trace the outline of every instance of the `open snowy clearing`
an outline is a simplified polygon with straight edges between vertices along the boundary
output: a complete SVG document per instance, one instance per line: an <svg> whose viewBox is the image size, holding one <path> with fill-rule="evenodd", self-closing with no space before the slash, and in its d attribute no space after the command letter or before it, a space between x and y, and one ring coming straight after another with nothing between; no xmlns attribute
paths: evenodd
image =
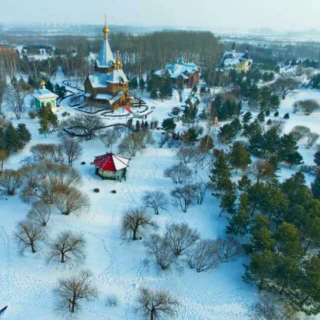
<svg viewBox="0 0 320 320"><path fill-rule="evenodd" d="M19 195L0 198L0 305L10 305L2 319L11 320L40 320L69 319L70 316L57 315L53 290L59 278L74 274L75 270L88 268L94 273L94 283L99 289L99 299L92 303L83 303L83 309L75 318L80 320L95 319L121 320L142 319L141 315L136 309L136 300L139 288L145 286L169 291L181 302L176 320L249 320L248 309L258 296L257 289L242 282L244 257L240 257L234 262L219 265L216 269L202 273L197 273L180 260L180 264L167 271L160 270L152 258L148 257L142 241L124 241L120 236L120 221L125 209L139 205L144 191L160 190L169 195L174 186L171 180L163 176L164 169L176 163L175 154L176 150L156 145L139 154L131 160L127 181L121 183L117 182L102 180L94 174L93 157L106 153L105 147L99 139L82 142L83 154L74 165L81 175L83 180L81 190L89 196L91 201L91 209L79 215L64 216L55 213L49 223L49 235L52 240L58 232L68 230L82 232L87 240L86 259L81 268L71 269L46 263L46 246L41 252L19 256L17 245L13 237L17 222L25 218L31 206L20 201ZM187 222L190 227L198 229L202 239L214 239L218 237L225 237L226 217L219 218L219 201L208 191L202 205L192 206L187 213L182 213L180 209L170 204L168 211L154 217L160 228L157 232L162 233L166 223L177 222ZM320 93L312 90L300 90L291 94L281 103L280 118L289 111L290 119L285 121L284 131L289 132L295 125L303 125L320 134L319 123L320 113L315 113L308 117L300 113L292 114L293 101L309 98L313 98L320 102ZM22 120L17 121L11 116L13 124L25 123L32 134L32 140L23 151L11 156L6 164L6 168L19 168L23 159L30 155L30 146L40 143L59 143L56 133L51 134L46 138L38 133L38 120L29 119L26 112ZM155 106L154 113L149 116L147 120L155 119L161 123L174 106L180 106L178 93L174 92L172 99L162 102L143 97L150 107ZM315 147L308 150L301 142L300 149L306 164L312 164ZM107 307L105 298L114 294L119 301L118 307ZM71 113L78 112L73 108L69 107L67 98L58 110L59 117L65 110ZM198 172L199 180L208 181L208 168ZM295 171L290 168L282 168L281 177L287 178ZM155 137L158 141L162 133L155 131ZM99 188L101 193L94 193L93 188ZM312 181L312 177L307 176L308 182ZM104 120L107 125L113 121ZM116 195L110 192L116 190ZM80 165L83 160L86 164Z"/></svg>

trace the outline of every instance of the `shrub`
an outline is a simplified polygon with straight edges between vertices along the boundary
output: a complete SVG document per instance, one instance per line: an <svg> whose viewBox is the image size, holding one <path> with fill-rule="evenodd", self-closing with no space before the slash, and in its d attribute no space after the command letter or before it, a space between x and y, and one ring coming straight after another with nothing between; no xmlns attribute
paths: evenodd
<svg viewBox="0 0 320 320"><path fill-rule="evenodd" d="M96 193L99 193L100 191L100 189L99 188L95 188L93 191Z"/></svg>
<svg viewBox="0 0 320 320"><path fill-rule="evenodd" d="M37 117L37 113L33 111L30 111L28 114L31 119L35 119Z"/></svg>
<svg viewBox="0 0 320 320"><path fill-rule="evenodd" d="M289 113L287 113L284 115L284 119L290 119L290 117Z"/></svg>
<svg viewBox="0 0 320 320"><path fill-rule="evenodd" d="M216 246L216 241L212 240L200 240L187 254L187 262L190 268L195 268L198 273L203 272L217 267L220 261L220 259L217 253Z"/></svg>
<svg viewBox="0 0 320 320"><path fill-rule="evenodd" d="M116 307L120 304L119 303L117 296L113 295L109 295L108 297L107 295L106 301L106 305L109 307Z"/></svg>

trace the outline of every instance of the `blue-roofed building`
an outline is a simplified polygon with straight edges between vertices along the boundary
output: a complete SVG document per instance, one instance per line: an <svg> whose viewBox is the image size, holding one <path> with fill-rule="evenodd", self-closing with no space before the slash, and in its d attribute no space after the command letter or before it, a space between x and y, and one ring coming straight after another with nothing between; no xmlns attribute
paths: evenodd
<svg viewBox="0 0 320 320"><path fill-rule="evenodd" d="M186 63L182 57L175 63L170 63L166 64L165 68L161 70L156 71L155 74L159 77L164 77L162 76L169 77L171 80L173 85L177 87L181 86L183 87L187 87L191 88L198 84L200 80L200 67L193 63Z"/></svg>

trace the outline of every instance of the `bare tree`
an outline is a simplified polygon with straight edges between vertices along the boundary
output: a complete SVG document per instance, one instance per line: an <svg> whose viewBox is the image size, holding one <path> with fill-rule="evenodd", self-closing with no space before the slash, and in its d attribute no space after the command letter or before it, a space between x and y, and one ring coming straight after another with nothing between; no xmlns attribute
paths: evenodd
<svg viewBox="0 0 320 320"><path fill-rule="evenodd" d="M175 260L175 256L172 251L168 240L164 238L162 238L158 235L156 234L152 234L145 242L145 246L147 247L148 253L149 254L154 256L157 262L163 271L169 268Z"/></svg>
<svg viewBox="0 0 320 320"><path fill-rule="evenodd" d="M175 188L175 189L171 191L171 196L173 197L174 201L174 205L180 205L181 209L183 212L187 212L188 208L196 201L196 197L193 186L191 185L186 185L184 186Z"/></svg>
<svg viewBox="0 0 320 320"><path fill-rule="evenodd" d="M311 131L310 130L308 127L302 126L298 125L300 126L295 126L291 131L291 133L297 141L302 139L309 135Z"/></svg>
<svg viewBox="0 0 320 320"><path fill-rule="evenodd" d="M119 137L119 136L116 130L114 129L109 129L107 130L98 136L103 143L108 149L110 148L112 153L112 147L117 141Z"/></svg>
<svg viewBox="0 0 320 320"><path fill-rule="evenodd" d="M72 167L73 162L78 159L81 155L82 153L82 149L80 143L76 139L72 139L64 137L62 140L61 147L63 151L67 158L69 165Z"/></svg>
<svg viewBox="0 0 320 320"><path fill-rule="evenodd" d="M55 162L59 162L61 165L64 162L63 155L62 145L50 144L36 144L38 145L33 145L30 149L31 152L33 156L32 162L37 162L45 160L46 161Z"/></svg>
<svg viewBox="0 0 320 320"><path fill-rule="evenodd" d="M143 130L138 133L138 138L140 138L140 144L142 149L146 149L149 146L154 144L155 142L154 138L153 137L152 130L151 132L148 128L147 130Z"/></svg>
<svg viewBox="0 0 320 320"><path fill-rule="evenodd" d="M208 186L207 184L203 182L199 182L192 185L193 186L196 198L197 204L200 204L200 206L203 202L204 197L206 193Z"/></svg>
<svg viewBox="0 0 320 320"><path fill-rule="evenodd" d="M216 252L218 256L220 261L224 263L232 260L236 257L242 252L242 248L238 241L237 241L233 238L229 237L225 239L223 239L219 238L215 240L216 250Z"/></svg>
<svg viewBox="0 0 320 320"><path fill-rule="evenodd" d="M22 85L18 84L15 86L10 86L7 88L5 97L7 102L11 109L14 113L17 119L20 119L25 106L25 100L26 96L31 92L26 91L23 87Z"/></svg>
<svg viewBox="0 0 320 320"><path fill-rule="evenodd" d="M169 317L176 316L177 310L179 303L176 299L171 296L171 294L165 291L153 291L147 288L141 288L139 293L138 302L139 306L145 317L151 320L161 319L162 316L164 316L166 320Z"/></svg>
<svg viewBox="0 0 320 320"><path fill-rule="evenodd" d="M5 74L2 72L0 72L0 115L2 112L2 104L4 99L5 93L7 89L7 86Z"/></svg>
<svg viewBox="0 0 320 320"><path fill-rule="evenodd" d="M145 230L151 227L152 228L157 228L156 224L152 219L152 218L145 213L145 209L143 208L132 208L128 210L127 210L124 215L122 219L122 234L124 237L129 233L133 234L132 235L132 240L137 240L141 239L141 229Z"/></svg>
<svg viewBox="0 0 320 320"><path fill-rule="evenodd" d="M294 113L298 111L298 110L302 110L306 115L309 115L314 112L320 109L320 105L318 102L318 101L311 99L308 99L304 100L296 101L293 106L294 110Z"/></svg>
<svg viewBox="0 0 320 320"><path fill-rule="evenodd" d="M20 250L21 254L28 248L30 248L32 253L35 253L38 249L41 242L45 241L46 237L44 230L37 225L28 220L24 220L19 222L17 226L17 230L14 234L15 238L20 246Z"/></svg>
<svg viewBox="0 0 320 320"><path fill-rule="evenodd" d="M42 227L46 227L50 219L51 215L51 206L41 201L38 201L34 203L33 202L32 207L27 216L28 219L34 223Z"/></svg>
<svg viewBox="0 0 320 320"><path fill-rule="evenodd" d="M48 261L59 261L62 263L66 263L73 264L82 261L85 257L85 250L86 242L84 236L81 234L73 233L69 231L65 231L60 233L57 237L50 245L50 249L48 259Z"/></svg>
<svg viewBox="0 0 320 320"><path fill-rule="evenodd" d="M7 151L3 149L4 150L0 150L0 175L3 171L4 169L4 164L8 158L8 153Z"/></svg>
<svg viewBox="0 0 320 320"><path fill-rule="evenodd" d="M252 306L250 312L250 316L252 320L298 320L299 318L294 310L288 306L276 297L270 294L263 294L259 296L259 300Z"/></svg>
<svg viewBox="0 0 320 320"><path fill-rule="evenodd" d="M78 136L87 138L85 139L87 140L91 140L98 131L104 128L104 125L102 121L99 116L93 115L79 114L77 114L73 117L71 117L61 123L61 127L68 131L69 133Z"/></svg>
<svg viewBox="0 0 320 320"><path fill-rule="evenodd" d="M183 146L178 150L177 155L177 159L178 157L179 161L185 164L187 164L193 161L196 156L197 150L196 148L192 147Z"/></svg>
<svg viewBox="0 0 320 320"><path fill-rule="evenodd" d="M91 301L98 297L98 292L96 288L92 282L92 275L90 271L86 270L82 271L78 274L65 279L60 279L58 285L54 290L54 292L58 299L58 303L57 308L62 311L68 311L73 313L80 309L80 300Z"/></svg>
<svg viewBox="0 0 320 320"><path fill-rule="evenodd" d="M79 212L83 210L88 209L90 206L90 202L88 197L81 192L75 188L70 187L66 189L62 189L61 191L57 190L54 202L55 207L63 214L66 215L70 215L68 214Z"/></svg>
<svg viewBox="0 0 320 320"><path fill-rule="evenodd" d="M146 208L152 208L157 215L159 214L159 210L166 210L167 208L168 200L166 196L163 192L159 191L147 191L143 197L142 200Z"/></svg>
<svg viewBox="0 0 320 320"><path fill-rule="evenodd" d="M164 176L172 179L173 183L178 184L184 184L188 182L191 178L193 174L192 170L190 169L185 165L181 163L179 164L173 165L172 167L168 168L164 171Z"/></svg>
<svg viewBox="0 0 320 320"><path fill-rule="evenodd" d="M7 169L9 170L4 170L0 175L0 183L1 191L6 194L10 196L15 195L17 190L21 187L23 180L23 178L20 171L11 170Z"/></svg>
<svg viewBox="0 0 320 320"><path fill-rule="evenodd" d="M299 84L300 83L291 76L289 75L287 76L283 76L277 79L272 85L273 90L282 96L282 99L285 99L289 92L290 92L298 88Z"/></svg>
<svg viewBox="0 0 320 320"><path fill-rule="evenodd" d="M257 179L256 183L258 184L262 179L266 180L272 178L275 172L275 170L274 165L268 162L260 160L258 160L251 166L250 171L253 175L255 175Z"/></svg>
<svg viewBox="0 0 320 320"><path fill-rule="evenodd" d="M201 240L196 243L196 245L190 249L187 253L187 262L190 268L195 268L197 272L203 272L217 267L220 261L216 251L216 242L213 240Z"/></svg>
<svg viewBox="0 0 320 320"><path fill-rule="evenodd" d="M39 163L25 166L21 169L23 173L24 181L24 186L21 195L22 200L28 203L41 200L48 204L52 204L55 202L56 194L66 192L71 188L78 186L81 182L81 178L75 169L68 166L45 161Z"/></svg>
<svg viewBox="0 0 320 320"><path fill-rule="evenodd" d="M312 147L317 141L319 138L319 134L311 132L311 134L310 132L307 136L307 147L308 149Z"/></svg>
<svg viewBox="0 0 320 320"><path fill-rule="evenodd" d="M179 256L183 254L199 239L199 235L197 231L192 229L185 223L179 224L172 224L166 226L166 231L164 237L168 242L169 246L174 254L175 256Z"/></svg>
<svg viewBox="0 0 320 320"><path fill-rule="evenodd" d="M142 146L141 137L138 133L132 133L127 136L128 137L123 138L119 144L118 147L119 152L122 153L127 154L133 157L134 155L135 157L137 153L142 150Z"/></svg>

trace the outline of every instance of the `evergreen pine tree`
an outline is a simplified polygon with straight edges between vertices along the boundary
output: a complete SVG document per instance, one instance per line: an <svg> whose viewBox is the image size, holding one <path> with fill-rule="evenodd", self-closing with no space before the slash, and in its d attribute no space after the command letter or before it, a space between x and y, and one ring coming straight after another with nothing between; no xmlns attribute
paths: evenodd
<svg viewBox="0 0 320 320"><path fill-rule="evenodd" d="M238 170L238 169L245 170L251 162L250 154L246 147L241 143L241 142L237 141L233 144L232 150L229 156L229 160L232 167L236 169L236 174Z"/></svg>
<svg viewBox="0 0 320 320"><path fill-rule="evenodd" d="M142 76L139 81L139 88L141 92L141 95L144 91L146 86L146 83L144 79L143 78Z"/></svg>
<svg viewBox="0 0 320 320"><path fill-rule="evenodd" d="M314 157L314 161L317 166L320 166L320 150L319 150L315 153Z"/></svg>
<svg viewBox="0 0 320 320"><path fill-rule="evenodd" d="M232 183L228 183L228 187L226 189L225 187L224 193L221 198L220 206L221 210L219 215L221 218L222 213L225 211L226 211L231 214L233 213L235 209L236 195L236 191L234 186Z"/></svg>
<svg viewBox="0 0 320 320"><path fill-rule="evenodd" d="M150 95L151 99L158 99L158 95L157 90L158 89L154 88L151 90L151 94Z"/></svg>
<svg viewBox="0 0 320 320"><path fill-rule="evenodd" d="M47 118L47 119L51 128L56 129L58 127L58 123L59 123L57 115L50 109L48 109L47 111L46 109L47 115L46 114Z"/></svg>
<svg viewBox="0 0 320 320"><path fill-rule="evenodd" d="M318 174L315 179L311 186L312 193L314 197L315 198L319 200L320 200L320 175Z"/></svg>
<svg viewBox="0 0 320 320"><path fill-rule="evenodd" d="M248 123L249 123L252 118L252 116L251 111L250 113L249 111L245 113L243 117L243 122L247 124Z"/></svg>
<svg viewBox="0 0 320 320"><path fill-rule="evenodd" d="M285 162L289 164L290 165L298 165L303 163L303 159L299 152L297 151L298 149L297 142L292 134L286 134L281 137L280 146L278 154L280 160Z"/></svg>
<svg viewBox="0 0 320 320"><path fill-rule="evenodd" d="M23 146L28 143L31 139L31 134L27 128L26 125L21 123L21 124L18 125L17 130L18 133L20 137L20 139L23 144Z"/></svg>
<svg viewBox="0 0 320 320"><path fill-rule="evenodd" d="M5 134L6 149L8 152L8 154L12 154L10 153L16 152L23 147L18 131L13 127L11 123L10 123L6 129Z"/></svg>
<svg viewBox="0 0 320 320"><path fill-rule="evenodd" d="M176 124L175 124L173 119L172 118L168 118L163 120L162 125L163 129L168 132L170 131L174 131L175 127L176 129Z"/></svg>
<svg viewBox="0 0 320 320"><path fill-rule="evenodd" d="M39 132L40 134L44 134L46 136L49 131L49 122L47 116L45 116L41 118L39 122L40 123L40 127Z"/></svg>
<svg viewBox="0 0 320 320"><path fill-rule="evenodd" d="M225 156L222 152L216 161L215 160L214 166L209 177L214 188L217 190L221 191L230 190L231 176L230 170Z"/></svg>
<svg viewBox="0 0 320 320"><path fill-rule="evenodd" d="M0 127L0 150L6 150L6 147L5 134L4 128Z"/></svg>
<svg viewBox="0 0 320 320"><path fill-rule="evenodd" d="M258 114L257 118L260 122L264 122L265 121L265 117L263 112L262 111Z"/></svg>

